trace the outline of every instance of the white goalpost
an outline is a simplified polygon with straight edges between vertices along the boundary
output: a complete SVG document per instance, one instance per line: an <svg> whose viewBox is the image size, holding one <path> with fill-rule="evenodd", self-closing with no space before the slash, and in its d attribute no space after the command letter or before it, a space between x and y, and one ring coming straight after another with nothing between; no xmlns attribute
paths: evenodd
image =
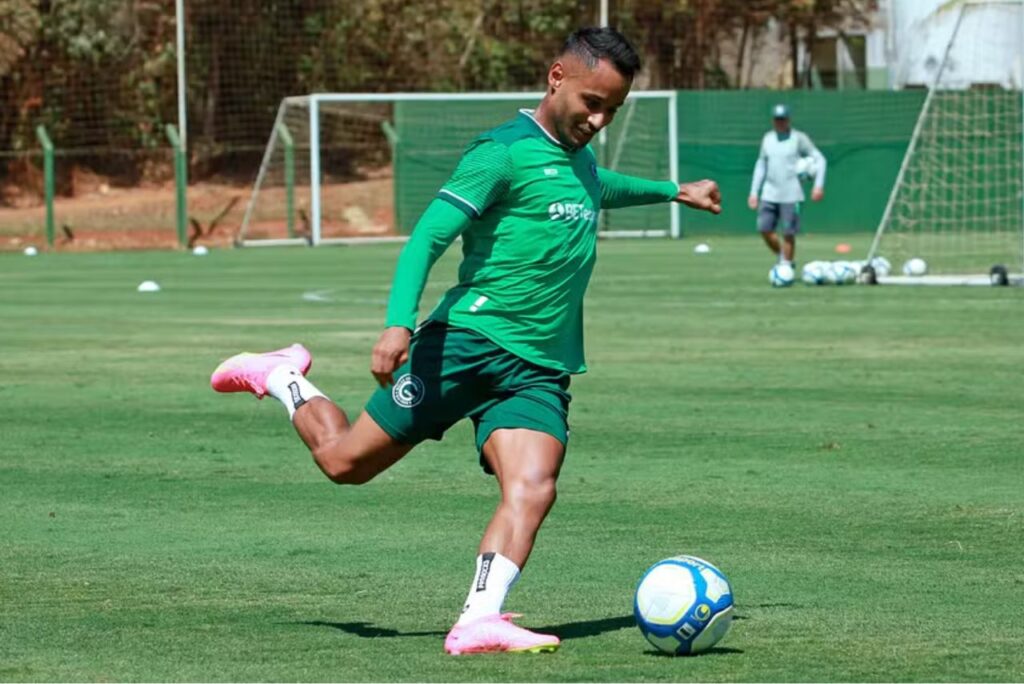
<svg viewBox="0 0 1024 684"><path fill-rule="evenodd" d="M355 244L405 240L419 216L456 165L465 147L475 136L514 117L518 109L535 107L544 93L482 93L460 94L414 93L324 93L286 98L281 102L235 244L247 246ZM678 181L678 139L676 93L672 91L637 91L630 95L625 106L595 149L600 165L627 174ZM602 212L600 237L680 237L680 209L675 203Z"/></svg>
<svg viewBox="0 0 1024 684"><path fill-rule="evenodd" d="M882 256L892 264L893 275L878 274L876 281L885 284L967 285L1024 284L1024 2L1020 0L968 1L942 8L932 17L933 29L950 31L944 48L934 61L934 71L910 141L868 254L868 262ZM900 268L911 259L924 260L928 274L917 274L912 267Z"/></svg>

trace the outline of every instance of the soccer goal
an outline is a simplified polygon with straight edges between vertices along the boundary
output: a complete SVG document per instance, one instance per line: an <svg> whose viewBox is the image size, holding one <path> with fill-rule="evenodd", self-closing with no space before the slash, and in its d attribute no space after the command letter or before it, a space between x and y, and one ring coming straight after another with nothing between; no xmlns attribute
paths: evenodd
<svg viewBox="0 0 1024 684"><path fill-rule="evenodd" d="M933 18L934 29L950 32L947 43L934 61L934 72L910 141L868 255L868 259L883 255L892 265L893 275L878 278L878 282L896 284L1022 284L1024 268L1024 88L1024 3L1018 0L1011 2L965 2L953 7L943 6ZM914 257L927 263L927 275L899 275L903 264Z"/></svg>
<svg viewBox="0 0 1024 684"><path fill-rule="evenodd" d="M287 98L281 101L235 244L248 246L345 244L404 240L456 165L465 147L475 136L514 117L520 108L534 109L544 93L404 94L317 94ZM672 91L639 91L631 95L606 133L592 143L600 165L628 174L678 181L676 94ZM599 233L603 237L679 237L679 206L673 203L603 211Z"/></svg>

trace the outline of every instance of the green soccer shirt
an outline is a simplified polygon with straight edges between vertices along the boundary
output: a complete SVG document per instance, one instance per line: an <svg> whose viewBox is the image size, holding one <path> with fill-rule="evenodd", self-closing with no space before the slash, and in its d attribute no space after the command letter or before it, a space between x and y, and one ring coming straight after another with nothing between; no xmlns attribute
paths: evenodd
<svg viewBox="0 0 1024 684"><path fill-rule="evenodd" d="M448 291L427 319L478 332L510 352L540 366L578 374L586 370L583 347L583 298L595 264L598 209L671 201L679 190L672 181L649 181L599 169L591 148L573 149L562 144L541 127L529 110L521 110L518 117L478 137L470 144L454 172L420 220L399 260L388 308L387 324L414 328L419 299L431 265L460 233L463 253L457 284Z"/></svg>

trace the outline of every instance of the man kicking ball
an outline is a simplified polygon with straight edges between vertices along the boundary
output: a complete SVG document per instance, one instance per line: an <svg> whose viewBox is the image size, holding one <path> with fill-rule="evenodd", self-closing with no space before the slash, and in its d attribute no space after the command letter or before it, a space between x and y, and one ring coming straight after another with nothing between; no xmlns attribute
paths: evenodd
<svg viewBox="0 0 1024 684"><path fill-rule="evenodd" d="M624 36L609 28L585 28L572 33L547 73L547 92L535 110L521 110L515 118L479 136L468 146L455 171L425 211L398 259L384 329L372 352L371 371L379 385L355 423L305 377L313 360L301 344L265 354L241 354L224 361L210 379L214 390L272 396L284 403L295 428L326 477L339 484L364 484L399 460L424 439L439 439L457 420L471 418L482 467L497 478L502 498L480 542L475 574L461 615L444 642L449 654L555 651L560 639L517 626L501 607L531 553L538 530L556 499L556 481L566 452L570 375L584 372L582 302L594 266L599 209L673 201L719 214L720 194L716 183L707 179L687 184L639 179L598 168L589 141L610 123L624 101L641 61ZM431 266L460 234L464 251L457 282L418 328L416 315Z"/></svg>

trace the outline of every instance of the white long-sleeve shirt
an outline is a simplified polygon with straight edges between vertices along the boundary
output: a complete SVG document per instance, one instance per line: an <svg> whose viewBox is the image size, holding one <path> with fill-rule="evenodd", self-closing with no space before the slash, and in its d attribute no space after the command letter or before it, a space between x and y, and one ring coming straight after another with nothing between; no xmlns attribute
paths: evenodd
<svg viewBox="0 0 1024 684"><path fill-rule="evenodd" d="M827 162L825 158L805 133L792 128L788 136L780 140L779 135L775 130L768 131L763 137L758 158L754 168L750 194L766 201L781 203L792 203L805 201L805 196L796 170L797 162L801 157L810 156L815 159L817 167L814 183L814 188L824 188Z"/></svg>

